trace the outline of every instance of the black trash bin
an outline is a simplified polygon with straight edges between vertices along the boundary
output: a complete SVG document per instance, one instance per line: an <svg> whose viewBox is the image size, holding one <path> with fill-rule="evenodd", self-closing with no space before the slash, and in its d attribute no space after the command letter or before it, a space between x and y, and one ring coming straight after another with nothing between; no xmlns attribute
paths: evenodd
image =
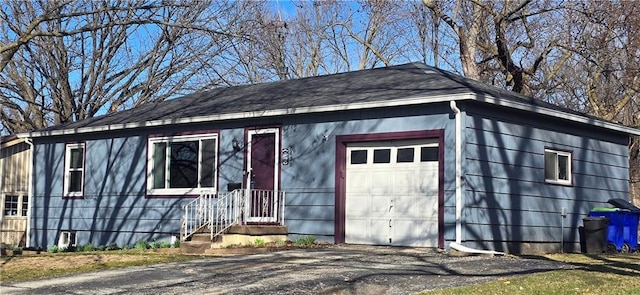
<svg viewBox="0 0 640 295"><path fill-rule="evenodd" d="M585 239L585 247L586 253L593 254L599 254L605 252L607 247L607 230L609 222L609 219L604 217L584 217L583 220Z"/></svg>

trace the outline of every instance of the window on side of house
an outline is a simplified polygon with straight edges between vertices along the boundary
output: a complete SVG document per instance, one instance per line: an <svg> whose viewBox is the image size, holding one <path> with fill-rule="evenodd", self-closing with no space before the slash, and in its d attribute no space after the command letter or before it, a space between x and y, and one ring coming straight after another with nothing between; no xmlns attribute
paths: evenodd
<svg viewBox="0 0 640 295"><path fill-rule="evenodd" d="M199 188L210 188L215 190L217 177L217 162L218 140L217 134L204 134L200 135L191 135L149 138L149 145L148 168L147 191L149 195L174 195L197 194Z"/></svg>
<svg viewBox="0 0 640 295"><path fill-rule="evenodd" d="M85 144L83 143L66 144L64 175L64 197L83 197L84 181L84 172Z"/></svg>
<svg viewBox="0 0 640 295"><path fill-rule="evenodd" d="M570 185L572 182L572 156L571 152L554 150L550 149L545 149L544 155L545 159L545 182L550 183Z"/></svg>
<svg viewBox="0 0 640 295"><path fill-rule="evenodd" d="M61 248L66 249L70 247L75 247L77 244L77 235L75 231L61 231L60 234L58 242L58 247Z"/></svg>
<svg viewBox="0 0 640 295"><path fill-rule="evenodd" d="M27 216L28 208L28 198L26 195L14 194L8 194L3 197L4 198L2 216L18 217L22 216L23 217Z"/></svg>
<svg viewBox="0 0 640 295"><path fill-rule="evenodd" d="M3 215L6 216L18 216L19 212L18 210L19 206L19 196L10 195L6 195L5 197L4 204L4 210Z"/></svg>
<svg viewBox="0 0 640 295"><path fill-rule="evenodd" d="M22 216L27 216L28 212L28 196L24 195L26 196L22 196L22 206L21 210L22 212Z"/></svg>

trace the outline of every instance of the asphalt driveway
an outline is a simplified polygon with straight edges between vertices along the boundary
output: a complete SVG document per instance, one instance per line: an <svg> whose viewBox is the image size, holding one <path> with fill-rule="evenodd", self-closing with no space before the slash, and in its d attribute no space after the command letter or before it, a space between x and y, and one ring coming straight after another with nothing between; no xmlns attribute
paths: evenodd
<svg viewBox="0 0 640 295"><path fill-rule="evenodd" d="M36 281L6 284L0 287L2 294L214 294L412 294L428 290L434 290L489 281L504 277L572 267L562 263L544 260L507 257L472 256L464 257L453 257L428 249L336 245L323 248L290 250L263 254L220 257L207 257L193 261L95 272Z"/></svg>

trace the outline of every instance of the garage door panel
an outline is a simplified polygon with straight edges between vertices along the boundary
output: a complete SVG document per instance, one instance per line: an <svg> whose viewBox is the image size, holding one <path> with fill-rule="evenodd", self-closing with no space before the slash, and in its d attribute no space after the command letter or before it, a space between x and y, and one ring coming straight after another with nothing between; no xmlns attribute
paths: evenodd
<svg viewBox="0 0 640 295"><path fill-rule="evenodd" d="M367 195L363 196L353 196L347 200L346 205L346 210L351 213L349 214L354 217L363 216L370 216L371 212L371 198Z"/></svg>
<svg viewBox="0 0 640 295"><path fill-rule="evenodd" d="M350 223L350 226L345 228L345 242L348 243L357 243L355 244L365 243L368 241L371 235L369 231L370 227L370 218L361 218L353 217L349 219Z"/></svg>
<svg viewBox="0 0 640 295"><path fill-rule="evenodd" d="M392 244L397 245L419 247L436 247L437 245L438 232L437 223L430 222L425 220L424 221L416 220L395 220L392 227L393 231Z"/></svg>
<svg viewBox="0 0 640 295"><path fill-rule="evenodd" d="M368 193L370 189L370 177L367 171L352 171L349 175L350 186L349 188L350 192L356 194L364 192Z"/></svg>
<svg viewBox="0 0 640 295"><path fill-rule="evenodd" d="M433 216L437 216L438 202L436 198L428 196L417 195L400 195L394 197L394 215L399 217L405 215L416 216L422 218L427 218Z"/></svg>
<svg viewBox="0 0 640 295"><path fill-rule="evenodd" d="M366 162L363 157L353 165L347 158L346 167L346 183L345 242L349 243L427 247L436 247L438 240L438 223L439 163L430 157L426 162L419 154L426 147L432 149L438 145L433 141L424 140L399 141L347 145L347 154L350 155L350 151L366 151ZM385 150L385 155L374 162L375 152Z"/></svg>
<svg viewBox="0 0 640 295"><path fill-rule="evenodd" d="M387 190L391 187L392 181L391 176L392 174L388 171L374 171L369 172L371 176L371 182L370 186L372 191L370 193L375 194L387 193Z"/></svg>
<svg viewBox="0 0 640 295"><path fill-rule="evenodd" d="M389 209L391 200L391 196L371 196L371 213L381 217L382 218L386 218L389 213Z"/></svg>
<svg viewBox="0 0 640 295"><path fill-rule="evenodd" d="M398 194L404 194L411 193L415 192L417 182L416 171L410 171L404 170L406 171L398 171L393 175L394 182L394 186L393 186Z"/></svg>
<svg viewBox="0 0 640 295"><path fill-rule="evenodd" d="M364 244L385 245L389 243L390 229L388 219L357 218L351 220L351 226L346 228L346 235L345 242L355 244Z"/></svg>
<svg viewBox="0 0 640 295"><path fill-rule="evenodd" d="M370 238L373 244L380 245L384 245L389 243L390 231L389 222L386 218L384 219L373 219L371 223L371 231L370 229L371 236Z"/></svg>
<svg viewBox="0 0 640 295"><path fill-rule="evenodd" d="M436 186L437 188L437 184L439 179L438 175L438 171L439 170L436 169L432 170L424 170L420 171L418 175L419 175L420 185L423 187L431 187Z"/></svg>

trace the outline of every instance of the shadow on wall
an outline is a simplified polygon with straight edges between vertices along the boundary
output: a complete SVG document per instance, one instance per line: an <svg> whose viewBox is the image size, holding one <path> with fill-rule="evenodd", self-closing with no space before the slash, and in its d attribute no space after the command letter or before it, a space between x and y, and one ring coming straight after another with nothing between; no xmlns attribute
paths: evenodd
<svg viewBox="0 0 640 295"><path fill-rule="evenodd" d="M494 110L474 108L474 113L470 113L465 149L466 164L464 173L467 198L463 215L465 231L464 241L477 241L498 251L503 251L520 252L526 244L535 242L550 249L559 249L562 242L571 243L578 241L577 228L590 208L603 204L614 196L622 197L624 182L618 176L626 174L622 151L623 147L622 138L588 132L568 131L558 124L551 122L537 122L516 118L517 114L501 114ZM567 150L572 153L572 183L568 185L549 184L545 180L545 148ZM568 215L564 222L560 214L562 208L567 208ZM606 139L601 141L600 136Z"/></svg>

